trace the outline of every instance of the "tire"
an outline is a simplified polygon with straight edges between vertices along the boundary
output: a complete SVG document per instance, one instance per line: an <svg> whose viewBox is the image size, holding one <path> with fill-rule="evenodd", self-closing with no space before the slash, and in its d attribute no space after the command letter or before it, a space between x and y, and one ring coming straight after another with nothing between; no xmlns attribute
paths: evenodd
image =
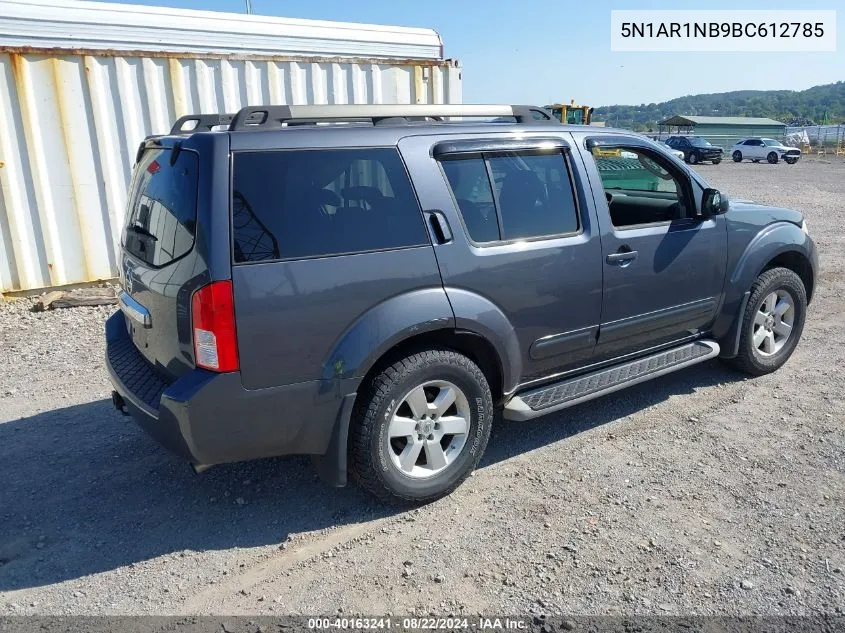
<svg viewBox="0 0 845 633"><path fill-rule="evenodd" d="M784 268L773 268L762 273L752 285L749 300L742 320L738 356L728 361L737 368L749 374L758 376L770 373L780 368L792 354L801 336L806 319L807 303L806 290L799 276L791 270ZM761 315L780 305L781 295L791 299L791 306L779 319L775 317L774 323L763 319ZM770 353L766 352L768 334L756 340L763 342L759 346L755 344L755 333L762 334L767 326L773 326ZM777 347L778 327L785 323L791 327L781 345ZM771 296L778 297L772 306Z"/></svg>
<svg viewBox="0 0 845 633"><path fill-rule="evenodd" d="M427 503L447 495L457 488L475 469L487 445L494 413L491 391L483 372L467 357L449 350L433 349L410 355L382 370L365 388L355 407L349 437L349 461L352 474L359 486L385 502L402 505ZM456 397L449 406L438 411L432 408L436 397L449 392ZM463 435L444 433L441 417L450 419L451 428L465 428ZM403 464L399 458L406 455ZM426 402L419 400L421 393Z"/></svg>
<svg viewBox="0 0 845 633"><path fill-rule="evenodd" d="M742 154L739 150L735 150L732 155L733 161L738 163L742 161L743 157L742 158Z"/></svg>
<svg viewBox="0 0 845 633"><path fill-rule="evenodd" d="M715 165L719 165L722 160L721 158L717 158L712 160L712 164Z"/></svg>
<svg viewBox="0 0 845 633"><path fill-rule="evenodd" d="M776 164L778 162L779 158L776 152L771 152L767 155L767 159L768 163L772 164Z"/></svg>
<svg viewBox="0 0 845 633"><path fill-rule="evenodd" d="M689 163L694 165L698 163L700 159L697 153L698 152L692 152L689 157Z"/></svg>
<svg viewBox="0 0 845 633"><path fill-rule="evenodd" d="M797 159L795 158L784 158L784 160L787 164L792 165L796 164L797 163Z"/></svg>

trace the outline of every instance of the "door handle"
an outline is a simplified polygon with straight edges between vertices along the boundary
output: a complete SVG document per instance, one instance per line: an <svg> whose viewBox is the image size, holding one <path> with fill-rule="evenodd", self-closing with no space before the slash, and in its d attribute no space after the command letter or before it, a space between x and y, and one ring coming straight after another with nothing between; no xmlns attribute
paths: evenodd
<svg viewBox="0 0 845 633"><path fill-rule="evenodd" d="M638 256L638 252L631 250L620 250L619 252L607 255L606 260L608 264L614 265L627 266Z"/></svg>
<svg viewBox="0 0 845 633"><path fill-rule="evenodd" d="M426 211L426 215L433 234L438 244L445 244L452 241L452 235L448 221L443 213L437 210Z"/></svg>
<svg viewBox="0 0 845 633"><path fill-rule="evenodd" d="M135 300L126 292L121 290L117 296L118 304L123 313L145 328L152 328L151 315L147 308Z"/></svg>

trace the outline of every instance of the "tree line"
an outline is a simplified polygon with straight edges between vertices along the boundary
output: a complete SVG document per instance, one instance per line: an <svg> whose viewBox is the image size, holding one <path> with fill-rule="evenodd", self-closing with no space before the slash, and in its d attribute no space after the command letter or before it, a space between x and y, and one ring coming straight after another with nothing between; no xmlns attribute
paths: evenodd
<svg viewBox="0 0 845 633"><path fill-rule="evenodd" d="M593 121L605 121L610 126L642 131L656 130L658 122L674 115L768 117L792 126L834 124L845 122L845 82L840 81L835 83L817 86L801 91L782 90L760 91L748 90L685 96L660 103L605 106L594 108Z"/></svg>

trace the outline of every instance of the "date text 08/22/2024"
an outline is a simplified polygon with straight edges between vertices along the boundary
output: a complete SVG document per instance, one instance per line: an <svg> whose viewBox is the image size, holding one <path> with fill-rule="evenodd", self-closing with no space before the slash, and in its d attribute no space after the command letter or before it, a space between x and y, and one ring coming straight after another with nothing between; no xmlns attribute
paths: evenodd
<svg viewBox="0 0 845 633"><path fill-rule="evenodd" d="M505 617L480 617L471 619L464 617L449 617L445 618L431 617L412 617L398 618L384 617L362 618L308 618L307 627L311 630L385 630L415 631L432 630L446 630L450 631L461 630L516 631L529 629L529 623L525 619Z"/></svg>

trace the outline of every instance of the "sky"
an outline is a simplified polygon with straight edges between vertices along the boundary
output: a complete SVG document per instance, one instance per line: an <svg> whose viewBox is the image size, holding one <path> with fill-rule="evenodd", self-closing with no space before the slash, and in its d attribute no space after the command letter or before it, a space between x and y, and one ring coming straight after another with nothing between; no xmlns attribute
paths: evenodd
<svg viewBox="0 0 845 633"><path fill-rule="evenodd" d="M845 5L839 0L821 0L807 4L793 0L709 0L705 7L698 2L668 1L547 0L543 2L515 0L252 0L253 13L278 16L434 28L443 38L446 57L461 60L464 103L526 103L541 104L572 100L594 106L659 102L685 95L736 90L802 89L845 79ZM769 52L719 53L610 52L610 9L837 9L837 52L773 53ZM245 0L151 0L147 4L193 9L245 12Z"/></svg>

